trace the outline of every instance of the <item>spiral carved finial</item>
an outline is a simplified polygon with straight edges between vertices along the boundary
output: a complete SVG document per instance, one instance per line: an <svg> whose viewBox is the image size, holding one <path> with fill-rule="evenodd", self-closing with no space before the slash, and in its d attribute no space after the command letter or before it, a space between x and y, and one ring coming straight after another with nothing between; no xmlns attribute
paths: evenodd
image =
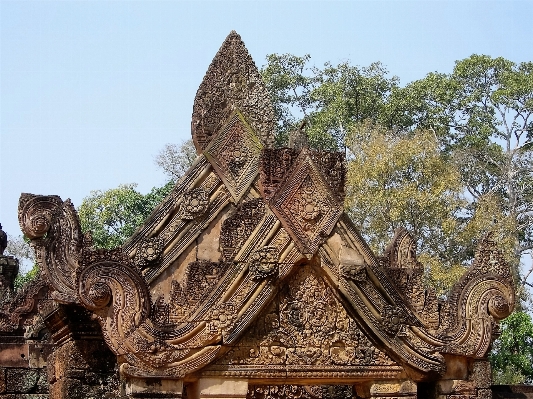
<svg viewBox="0 0 533 399"><path fill-rule="evenodd" d="M42 238L50 229L52 222L53 214L62 203L61 199L56 196L40 196L28 194L23 194L20 199L19 206L19 221L21 229L26 236L31 239L35 239Z"/></svg>
<svg viewBox="0 0 533 399"><path fill-rule="evenodd" d="M497 295L489 299L488 310L491 315L495 318L499 320L503 319L508 316L511 312L510 305L508 301L503 295Z"/></svg>
<svg viewBox="0 0 533 399"><path fill-rule="evenodd" d="M90 288L87 297L92 303L95 308L102 308L108 305L112 297L112 293L109 286L103 282L99 282L94 283Z"/></svg>
<svg viewBox="0 0 533 399"><path fill-rule="evenodd" d="M50 221L51 217L47 212L42 214L35 215L30 218L28 225L27 234L31 239L44 236L49 229L51 224Z"/></svg>

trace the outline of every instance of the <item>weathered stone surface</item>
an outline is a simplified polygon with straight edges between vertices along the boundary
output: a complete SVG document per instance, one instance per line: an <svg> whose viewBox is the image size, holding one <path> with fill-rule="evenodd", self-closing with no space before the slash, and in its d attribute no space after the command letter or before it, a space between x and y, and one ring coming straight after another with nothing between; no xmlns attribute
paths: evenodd
<svg viewBox="0 0 533 399"><path fill-rule="evenodd" d="M49 343L29 343L28 346L29 357L28 366L31 368L42 368L46 367L47 363L48 356L50 355L54 348L53 344Z"/></svg>
<svg viewBox="0 0 533 399"><path fill-rule="evenodd" d="M491 388L492 394L494 399L508 399L520 397L524 399L533 399L533 386L529 385L516 385L512 386L506 385L493 385Z"/></svg>
<svg viewBox="0 0 533 399"><path fill-rule="evenodd" d="M204 398L297 399L425 397L464 398L489 395L490 371L486 357L499 323L514 307L514 290L511 272L491 235L481 240L472 266L442 303L423 284L423 266L417 259L415 242L406 230L399 229L382 257L373 253L343 210L346 169L343 153L313 151L306 147L304 125L291 139L292 148L273 149L274 113L260 75L239 36L232 31L211 64L195 98L192 121L192 134L199 157L168 196L123 247L105 251L93 247L89 235L83 235L74 205L56 196L21 194L18 219L24 233L33 243L41 271L37 280L15 295L9 283L15 260L3 257L0 266L0 287L5 294L0 306L0 393L20 399L21 395L45 395L49 385L51 399L130 397Z"/></svg>
<svg viewBox="0 0 533 399"><path fill-rule="evenodd" d="M6 390L6 376L5 369L2 367L0 367L0 394L5 392Z"/></svg>
<svg viewBox="0 0 533 399"><path fill-rule="evenodd" d="M383 396L383 394L388 394L386 395L392 394L392 395L401 393L400 392L401 386L401 384L397 383L376 383L371 386L370 390L370 394L373 396Z"/></svg>
<svg viewBox="0 0 533 399"><path fill-rule="evenodd" d="M474 385L478 388L484 388L486 389L491 387L492 381L492 375L491 366L488 360L477 360L473 362L472 369L471 378L470 378Z"/></svg>
<svg viewBox="0 0 533 399"><path fill-rule="evenodd" d="M161 395L161 397L167 397L180 398L183 391L183 381L179 380L172 380L150 379L146 380L134 378L127 380L125 394L135 397L149 397L152 395Z"/></svg>
<svg viewBox="0 0 533 399"><path fill-rule="evenodd" d="M235 109L239 109L249 118L252 128L259 133L262 143L267 147L272 145L274 140L274 111L271 104L269 95L260 76L259 72L240 37L236 32L232 31L225 40L212 62L197 92L194 103L191 127L192 135L196 148L199 153L206 148L221 125Z"/></svg>
<svg viewBox="0 0 533 399"><path fill-rule="evenodd" d="M35 369L30 369L8 368L6 371L6 391L13 393L28 393L32 391L37 390L38 384L41 374L39 370Z"/></svg>
<svg viewBox="0 0 533 399"><path fill-rule="evenodd" d="M29 351L28 344L22 343L0 343L0 364L5 367L29 367Z"/></svg>
<svg viewBox="0 0 533 399"><path fill-rule="evenodd" d="M191 392L191 398L201 399L238 398L246 398L248 391L248 384L247 380L241 380L218 378L200 378L195 384Z"/></svg>
<svg viewBox="0 0 533 399"><path fill-rule="evenodd" d="M477 398L482 399L492 399L493 397L491 389L478 389L477 392Z"/></svg>

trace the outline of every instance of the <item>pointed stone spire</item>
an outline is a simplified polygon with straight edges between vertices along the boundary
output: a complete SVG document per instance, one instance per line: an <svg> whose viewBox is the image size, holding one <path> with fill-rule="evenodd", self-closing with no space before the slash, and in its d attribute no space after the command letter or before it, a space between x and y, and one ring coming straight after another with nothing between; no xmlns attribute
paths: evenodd
<svg viewBox="0 0 533 399"><path fill-rule="evenodd" d="M200 153L204 151L214 136L223 125L234 110L237 109L242 113L265 147L270 147L274 139L274 112L268 93L257 68L240 37L236 32L232 31L227 37L209 67L196 95L194 103L191 126L192 136L197 152Z"/></svg>

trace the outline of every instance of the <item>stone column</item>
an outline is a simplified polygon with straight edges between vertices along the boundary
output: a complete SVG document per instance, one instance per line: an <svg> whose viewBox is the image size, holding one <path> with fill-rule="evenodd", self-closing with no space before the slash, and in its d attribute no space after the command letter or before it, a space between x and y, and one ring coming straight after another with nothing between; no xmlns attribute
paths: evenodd
<svg viewBox="0 0 533 399"><path fill-rule="evenodd" d="M188 399L245 399L248 391L248 381L244 379L205 378L201 378L193 384L188 394Z"/></svg>
<svg viewBox="0 0 533 399"><path fill-rule="evenodd" d="M182 398L183 388L183 380L155 379L145 379L129 378L126 382L126 394L128 398L137 398L148 399L157 398L180 399Z"/></svg>

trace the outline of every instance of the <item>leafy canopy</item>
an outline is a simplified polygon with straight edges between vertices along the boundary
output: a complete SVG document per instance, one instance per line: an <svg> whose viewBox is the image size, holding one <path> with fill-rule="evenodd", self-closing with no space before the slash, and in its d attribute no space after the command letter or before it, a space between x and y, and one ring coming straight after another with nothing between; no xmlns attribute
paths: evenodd
<svg viewBox="0 0 533 399"><path fill-rule="evenodd" d="M193 163L197 156L193 141L190 139L184 141L180 144L171 144L167 143L159 152L156 156L154 160L157 166L166 174L169 179L176 181L183 176Z"/></svg>
<svg viewBox="0 0 533 399"><path fill-rule="evenodd" d="M436 245L433 231L444 232L457 227L454 240L446 239L440 242L448 246L454 262L466 263L473 258L475 245L489 227L497 231L508 261L512 264L518 282L520 258L533 250L533 62L517 64L503 58L475 55L457 62L451 74L434 72L401 88L397 77L390 77L382 64L374 63L367 67L352 66L348 61L335 65L327 63L322 67L310 66L310 56L299 57L289 54L267 56L267 65L262 68L263 77L270 91L278 120L277 143L285 146L289 133L305 121L311 147L324 150L339 150L347 146L355 158L349 162L359 162L352 137L366 122L387 132L388 141L383 148L394 141L416 136L419 130L433 132L437 143L432 151L438 152L446 164L443 176L449 176L448 171L458 172L465 207L451 218L437 220L442 208L442 201L427 202L436 197L422 183L401 186L385 185L382 197L367 197L367 201L380 203L383 197L392 197L387 201L399 203L395 196L408 201L404 205L412 211L411 221L399 215L391 203L379 205L392 207L384 212L391 220L384 226L381 212L368 213L365 220L359 220L362 232L373 240L376 234L391 236L392 220L404 224L418 235L420 249ZM402 153L396 153L397 161L382 170L384 180L411 173L417 162L409 166L401 161ZM371 170L367 167L368 174L350 175L347 185L364 184L377 184ZM427 206L423 212L411 207L425 196ZM359 150L378 157L379 150L363 145ZM422 157L426 150L422 143L418 149ZM376 188L359 186L358 189L372 191ZM348 199L347 206L361 203ZM449 189L458 190L455 181ZM363 217L350 212L355 219ZM362 143L368 138L360 136ZM384 227L380 233L374 229Z"/></svg>
<svg viewBox="0 0 533 399"><path fill-rule="evenodd" d="M350 153L347 178L345 207L352 220L364 233L365 237L375 252L379 253L383 250L398 227L406 227L418 242L420 255L423 259L425 264L431 266L428 270L432 285L440 295L444 295L452 284L465 270L461 267L460 244L460 234L463 227L460 215L466 202L462 195L463 189L459 172L445 155L440 153L438 142L433 133L429 131L416 131L411 135L400 136L384 129L366 123L350 132L347 142ZM436 265L445 265L445 272L438 275L442 268Z"/></svg>
<svg viewBox="0 0 533 399"><path fill-rule="evenodd" d="M136 191L136 184L121 185L117 188L104 191L100 190L92 191L90 195L83 200L78 210L82 231L91 233L94 245L99 248L113 249L122 245L144 221L164 198L172 190L174 183L170 182L162 187L154 187L146 196Z"/></svg>
<svg viewBox="0 0 533 399"><path fill-rule="evenodd" d="M494 383L499 384L520 384L533 382L533 323L529 314L525 312L514 312L507 318L501 322L501 335L495 342L493 346L493 350L490 356L490 361L494 371Z"/></svg>
<svg viewBox="0 0 533 399"><path fill-rule="evenodd" d="M344 148L346 134L355 125L368 119L377 122L384 122L387 99L398 83L398 77L387 78L388 72L381 63L377 62L362 68L345 62L335 66L328 62L321 68L309 66L310 55L299 57L289 54L278 55L273 53L267 57L268 64L262 68L261 73L267 87L271 94L276 116L278 120L276 142L280 146L287 146L289 133L297 128L302 120L306 120L308 134L311 147L324 150L338 150Z"/></svg>

